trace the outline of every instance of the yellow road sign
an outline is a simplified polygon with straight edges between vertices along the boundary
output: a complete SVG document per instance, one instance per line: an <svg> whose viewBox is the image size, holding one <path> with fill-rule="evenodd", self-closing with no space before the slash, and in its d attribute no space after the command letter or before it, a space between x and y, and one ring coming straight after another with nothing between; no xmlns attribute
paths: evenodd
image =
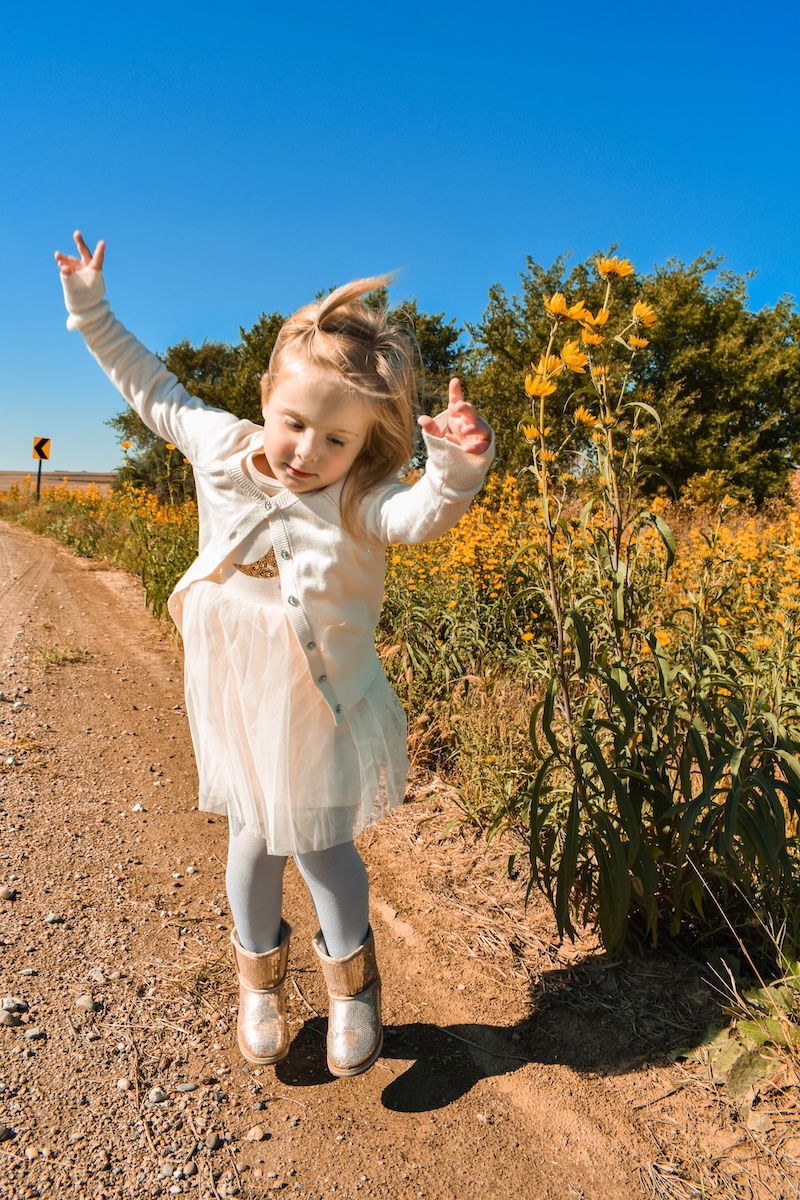
<svg viewBox="0 0 800 1200"><path fill-rule="evenodd" d="M35 437L33 443L33 452L32 457L41 460L47 460L50 456L50 451L51 439L43 437Z"/></svg>

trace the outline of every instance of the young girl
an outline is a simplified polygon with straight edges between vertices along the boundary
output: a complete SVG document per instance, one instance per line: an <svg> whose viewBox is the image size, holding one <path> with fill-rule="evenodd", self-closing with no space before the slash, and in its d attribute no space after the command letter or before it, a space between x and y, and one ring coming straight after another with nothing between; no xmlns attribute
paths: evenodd
<svg viewBox="0 0 800 1200"><path fill-rule="evenodd" d="M277 1063L289 1050L284 994L290 927L282 918L282 882L287 855L293 855L312 896L321 929L312 941L330 993L327 1060L333 1075L356 1075L372 1065L381 1050L380 983L368 913L368 880L353 838L402 802L407 768L405 714L380 665L373 640L383 598L386 545L433 540L457 523L480 488L494 452L491 429L463 399L458 379L451 381L446 413L419 417L428 457L425 472L412 487L396 478L413 453L416 391L413 352L405 333L360 299L388 277L356 281L297 311L282 327L261 385L264 427L207 406L187 393L175 377L114 318L104 297L102 240L93 255L76 232L77 257L56 253L69 313L68 328L78 330L110 379L151 430L180 449L194 467L200 525L199 555L171 594L169 610L184 640L187 711L198 765L200 809L228 815L230 836L226 884L233 921L231 939L239 977L238 1045L251 1064Z"/></svg>

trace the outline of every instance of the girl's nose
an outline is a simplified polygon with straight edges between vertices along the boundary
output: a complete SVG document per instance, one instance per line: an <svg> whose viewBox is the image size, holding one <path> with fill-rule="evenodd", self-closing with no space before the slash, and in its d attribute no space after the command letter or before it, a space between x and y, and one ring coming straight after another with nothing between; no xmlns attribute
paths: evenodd
<svg viewBox="0 0 800 1200"><path fill-rule="evenodd" d="M304 430L297 449L298 455L306 462L311 462L317 457L316 442L313 432L308 430Z"/></svg>

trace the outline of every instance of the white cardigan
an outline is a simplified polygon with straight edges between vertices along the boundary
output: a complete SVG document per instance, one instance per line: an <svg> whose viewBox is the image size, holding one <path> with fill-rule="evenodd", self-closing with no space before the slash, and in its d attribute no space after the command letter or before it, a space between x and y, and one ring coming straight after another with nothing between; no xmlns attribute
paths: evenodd
<svg viewBox="0 0 800 1200"><path fill-rule="evenodd" d="M362 502L361 513L368 536L354 539L342 527L340 504L342 482L316 492L297 494L285 489L267 497L242 469L248 454L263 447L261 426L205 404L188 394L173 374L117 321L105 300L102 274L89 268L62 277L70 329L78 329L106 374L149 428L166 441L172 442L193 465L200 525L198 557L176 585L169 601L169 611L180 630L183 593L194 581L219 579L222 565L248 534L266 521L272 536L285 612L305 656L311 676L338 724L345 720L348 709L363 697L381 667L373 640L383 601L386 545L393 543L416 543L434 540L457 523L480 488L494 455L494 441L483 455L469 454L445 439L423 435L428 456L424 474L412 487L392 479L376 488Z"/></svg>

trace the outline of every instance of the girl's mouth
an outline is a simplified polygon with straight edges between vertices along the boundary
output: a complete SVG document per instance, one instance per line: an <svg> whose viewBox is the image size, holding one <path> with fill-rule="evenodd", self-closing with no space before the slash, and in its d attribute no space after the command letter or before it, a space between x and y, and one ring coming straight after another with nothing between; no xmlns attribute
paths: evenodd
<svg viewBox="0 0 800 1200"><path fill-rule="evenodd" d="M312 473L304 472L296 469L289 464L287 464L287 471L294 477L300 479L312 478Z"/></svg>

